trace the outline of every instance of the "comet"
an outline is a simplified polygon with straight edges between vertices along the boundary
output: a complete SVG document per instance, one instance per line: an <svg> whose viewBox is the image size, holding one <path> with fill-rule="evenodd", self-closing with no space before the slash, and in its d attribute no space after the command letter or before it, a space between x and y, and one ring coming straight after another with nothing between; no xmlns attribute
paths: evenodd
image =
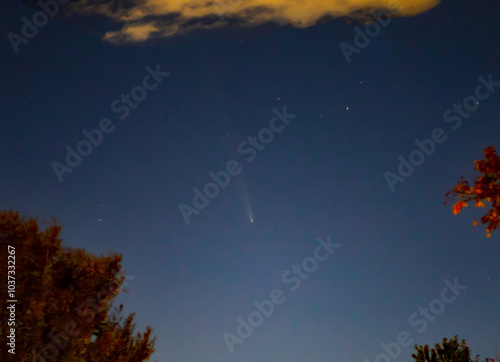
<svg viewBox="0 0 500 362"><path fill-rule="evenodd" d="M248 200L244 200L244 206L250 222L253 223L254 219L250 201L247 199Z"/></svg>
<svg viewBox="0 0 500 362"><path fill-rule="evenodd" d="M252 205L246 184L246 183L245 179L241 178L240 181L239 186L240 192L240 196L243 206L244 209L250 222L253 223L254 221L254 216L253 212Z"/></svg>

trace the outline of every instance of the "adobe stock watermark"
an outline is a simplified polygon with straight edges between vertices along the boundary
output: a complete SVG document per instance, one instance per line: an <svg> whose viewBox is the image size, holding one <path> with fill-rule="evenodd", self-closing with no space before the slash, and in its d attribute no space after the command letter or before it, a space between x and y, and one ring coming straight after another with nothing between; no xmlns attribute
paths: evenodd
<svg viewBox="0 0 500 362"><path fill-rule="evenodd" d="M8 32L7 37L16 55L19 51L19 46L22 44L26 44L38 34L39 30L47 25L49 21L49 18L53 18L60 12L60 5L66 5L71 0L40 0L38 3L42 10L35 12L32 17L31 22L27 17L23 16L21 19L22 24L21 31L22 36L13 32Z"/></svg>
<svg viewBox="0 0 500 362"><path fill-rule="evenodd" d="M178 206L179 210L186 224L190 224L190 217L193 215L199 215L201 210L205 209L210 203L209 199L213 199L219 195L220 191L228 186L231 180L231 176L237 176L242 172L242 168L237 160L231 160L226 163L226 168L216 173L212 171L208 174L212 181L207 182L201 190L196 187L192 189L194 195L192 199L192 207L182 202ZM245 158L248 163L252 162L257 156L257 151L261 151L274 140L275 133L282 132L289 123L290 119L295 119L296 115L286 113L288 108L284 105L282 113L275 108L272 110L275 115L269 122L269 126L259 130L257 136L249 136L247 140L240 143L237 148L238 153Z"/></svg>
<svg viewBox="0 0 500 362"><path fill-rule="evenodd" d="M65 325L64 330L55 335L51 331L46 335L52 342L47 343L41 350L40 352L32 348L33 362L44 362L57 358L59 351L68 347L71 337L76 337L82 332L78 325L74 320L69 322ZM87 324L91 323L95 317L96 314L103 305L104 299L111 295L117 295L119 290L123 290L128 284L127 280L132 280L136 277L131 275L126 275L123 283L118 287L114 281L109 282L107 287L100 290L94 298L87 298L87 300L79 305L76 309L78 316L83 317L88 316L83 322ZM116 271L115 275L119 275ZM121 276L117 276L119 279Z"/></svg>
<svg viewBox="0 0 500 362"><path fill-rule="evenodd" d="M422 333L427 329L429 324L435 321L437 316L441 315L446 308L446 304L452 304L462 292L468 288L468 286L459 284L456 277L452 284L447 278L443 282L446 287L441 290L440 297L432 300L426 306L418 308L418 312L411 313L408 319L409 324L413 327L419 327L416 332ZM390 342L386 344L382 342L380 346L385 353L380 353L375 357L374 362L389 362L396 359L400 356L403 347L409 347L414 343L410 333L406 331L401 331L397 336L395 341ZM365 358L363 362L369 362L371 361Z"/></svg>
<svg viewBox="0 0 500 362"><path fill-rule="evenodd" d="M353 40L354 46L346 42L341 42L339 46L348 64L352 62L351 58L353 54L360 54L362 50L368 46L373 38L379 35L381 31L381 27L384 28L390 24L393 16L401 13L402 9L401 5L399 1L394 1L388 6L388 10L383 9L376 11L370 13L376 21L369 23L364 26L364 31L358 26L354 26L355 35ZM409 8L414 12L414 6Z"/></svg>
<svg viewBox="0 0 500 362"><path fill-rule="evenodd" d="M227 0L219 1L217 0L213 2L213 6L215 7L217 12L219 16L220 21L224 21L224 13L229 12L233 10L244 1L242 0Z"/></svg>
<svg viewBox="0 0 500 362"><path fill-rule="evenodd" d="M421 166L427 157L431 156L436 151L436 144L444 143L449 138L444 129L440 128L436 128L432 130L430 138L426 138L421 141L418 139L413 140L418 149L411 151L407 159L400 155L396 158L400 161L397 167L397 174L390 171L385 171L383 175L392 193L395 192L395 185L403 182L414 173L416 167ZM479 101L487 100L495 90L495 88L500 87L500 82L494 82L492 74L489 74L486 80L482 75L478 77L479 84L475 87L474 95L470 95L464 98L462 104L454 103L453 106L444 111L443 116L444 123L453 123L451 129L456 130L462 125L462 121L469 118L472 112L476 111L479 107Z"/></svg>
<svg viewBox="0 0 500 362"><path fill-rule="evenodd" d="M269 318L273 314L275 309L275 305L281 305L287 300L282 289L275 289L270 292L270 299L265 299L260 302L256 300L252 301L255 309L247 315L246 320L239 316L236 318L237 324L236 331L236 335L227 332L223 333L222 337L228 349L230 354L234 354L234 345L241 344L253 334L255 329L263 325L265 318ZM304 258L300 264L295 264L289 269L283 271L282 278L283 285L291 285L288 290L295 291L299 289L302 281L307 280L311 274L317 270L319 263L328 259L335 249L339 248L341 244L332 242L329 234L326 241L319 237L315 238L318 244L315 248L311 256Z"/></svg>
<svg viewBox="0 0 500 362"><path fill-rule="evenodd" d="M77 166L81 164L83 157L87 157L92 153L93 149L101 144L104 138L104 134L111 134L116 128L110 118L102 118L99 123L99 126L89 131L83 128L82 133L85 138L78 142L75 149L68 145L65 148L67 152L64 163L53 161L51 166L59 182L63 182L63 175L72 173ZM114 114L119 114L118 119L123 120L129 116L131 109L136 109L140 103L146 99L149 92L157 88L170 73L161 71L158 63L155 70L147 65L145 69L147 73L142 80L142 85L138 85L132 88L129 94L121 94L120 98L117 98L111 102L110 109Z"/></svg>

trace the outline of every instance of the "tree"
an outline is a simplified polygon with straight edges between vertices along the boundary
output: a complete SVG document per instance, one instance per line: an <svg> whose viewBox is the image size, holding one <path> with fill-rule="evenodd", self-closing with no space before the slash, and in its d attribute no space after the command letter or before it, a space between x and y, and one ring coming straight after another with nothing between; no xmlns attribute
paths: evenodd
<svg viewBox="0 0 500 362"><path fill-rule="evenodd" d="M474 180L474 186L470 186L467 180L464 180L463 175L454 189L446 194L447 198L452 192L454 200L458 199L453 206L453 214L458 214L464 206L468 206L468 201L475 201L475 207L485 207L484 200L491 202L491 207L488 213L481 218L482 224L488 224L486 229L487 237L492 236L490 232L496 229L500 223L499 214L500 216L500 157L497 156L493 145L484 149L485 159L480 161L474 161L475 165L475 169L482 174ZM473 221L473 225L477 226L477 221Z"/></svg>
<svg viewBox="0 0 500 362"><path fill-rule="evenodd" d="M418 354L411 354L415 362L479 362L479 355L476 356L474 360L471 360L469 347L467 347L464 338L459 346L457 335L456 335L454 338L448 341L447 338L443 338L442 346L438 344L435 345L435 349L429 350L429 345L421 346L414 345L414 347ZM496 353L495 359L487 358L483 362L500 362L500 356Z"/></svg>
<svg viewBox="0 0 500 362"><path fill-rule="evenodd" d="M447 341L447 338L443 338L442 346L438 344L435 345L435 349L429 350L429 345L421 346L414 345L414 347L418 354L411 354L415 362L478 362L480 357L477 355L474 361L470 360L470 351L463 339L460 346L456 335L453 340Z"/></svg>
<svg viewBox="0 0 500 362"><path fill-rule="evenodd" d="M129 361L146 361L154 351L156 337L150 340L152 330L148 325L145 332L134 335L133 313L124 319L121 315L123 305L111 310L113 298L118 294L125 277L120 264L122 256L117 254L96 257L82 249L74 249L63 247L59 236L61 229L54 220L44 231L40 231L37 220L19 216L18 212L0 210L0 256L2 285L0 296L10 309L2 307L0 311L0 335L8 339L7 348L2 348L0 354L1 361Z"/></svg>

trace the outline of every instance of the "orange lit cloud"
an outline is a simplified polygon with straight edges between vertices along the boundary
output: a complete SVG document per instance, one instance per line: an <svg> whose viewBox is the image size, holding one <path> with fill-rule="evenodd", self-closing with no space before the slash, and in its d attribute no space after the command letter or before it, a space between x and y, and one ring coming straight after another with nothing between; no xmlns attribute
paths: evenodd
<svg viewBox="0 0 500 362"><path fill-rule="evenodd" d="M103 15L112 19L122 26L120 30L106 32L104 40L114 43L141 42L154 38L163 38L175 35L184 34L195 29L210 29L224 26L230 23L235 23L245 26L259 25L270 22L304 28L332 19L343 17L363 21L370 21L372 11L385 9L391 11L394 17L408 17L417 15L429 10L438 5L441 0L186 0L82 0L68 5L73 12L83 15Z"/></svg>

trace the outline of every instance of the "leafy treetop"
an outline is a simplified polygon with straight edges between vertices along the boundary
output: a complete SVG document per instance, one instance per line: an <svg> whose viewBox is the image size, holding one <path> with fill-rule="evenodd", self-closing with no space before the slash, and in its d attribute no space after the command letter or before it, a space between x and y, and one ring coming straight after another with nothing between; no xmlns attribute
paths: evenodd
<svg viewBox="0 0 500 362"><path fill-rule="evenodd" d="M458 215L464 206L467 207L469 201L475 201L475 207L485 207L485 200L491 203L491 207L488 213L481 218L482 224L488 224L486 229L487 237L491 237L491 231L496 230L500 223L499 214L500 216L500 157L497 156L493 145L484 149L485 159L480 161L474 161L476 169L481 175L476 178L472 187L469 182L462 177L454 189L446 194L447 198L451 193L453 198L456 202L453 206L453 213ZM473 221L473 225L477 226L477 221Z"/></svg>
<svg viewBox="0 0 500 362"><path fill-rule="evenodd" d="M18 212L0 210L0 263L4 268L0 275L3 281L11 280L15 282L15 289L11 289L10 296L7 286L0 289L0 299L4 301L16 299L14 324L8 325L10 311L4 307L0 309L0 335L7 337L11 332L11 328L15 328L15 354L9 353L10 346L4 345L0 350L0 361L34 361L81 362L92 361L145 361L154 351L154 344L156 337L150 340L152 330L148 325L145 332L134 335L133 313L123 320L120 316L123 306L111 310L112 300L116 297L125 278L121 266L121 255L116 254L96 257L82 249L73 249L62 246L62 241L59 236L61 229L54 220L44 231L40 231L37 220L19 216ZM8 260L15 259L15 266L7 269ZM8 259L8 250L15 251L14 258Z"/></svg>

